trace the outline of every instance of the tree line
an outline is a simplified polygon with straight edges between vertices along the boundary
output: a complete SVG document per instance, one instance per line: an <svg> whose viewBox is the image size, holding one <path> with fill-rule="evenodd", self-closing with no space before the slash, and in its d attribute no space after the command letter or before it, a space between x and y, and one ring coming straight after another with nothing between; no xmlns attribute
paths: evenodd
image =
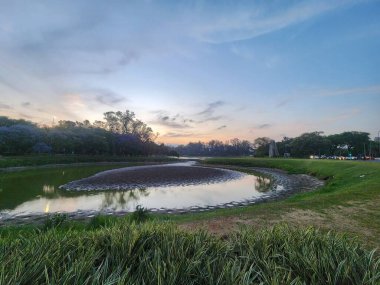
<svg viewBox="0 0 380 285"><path fill-rule="evenodd" d="M157 136L147 124L136 118L135 114L128 110L124 112L119 111L115 112L112 111L104 113L104 120L91 123L87 120L82 122L65 120L59 121L57 125L52 127L45 126L41 127L32 122L21 119L11 119L4 116L0 116L0 154L5 155L19 155L35 153L74 154L92 154L125 155L171 155L172 150L165 145L154 143Z"/></svg>
<svg viewBox="0 0 380 285"><path fill-rule="evenodd" d="M224 142L217 140L212 140L207 143L201 142L191 142L186 145L180 145L174 148L177 153L182 156L246 156L254 154L253 144L246 140L242 140L235 138L234 139Z"/></svg>
<svg viewBox="0 0 380 285"><path fill-rule="evenodd" d="M236 138L225 142L218 140L212 140L208 142L191 142L186 145L180 145L176 147L170 147L154 142L158 135L145 123L137 118L132 111L112 111L104 113L104 120L92 122L86 120L82 122L66 120L61 120L54 127L39 126L32 122L21 119L12 119L0 115L0 155L19 155L35 153L102 155L171 155L194 156L245 156L252 155L260 157L268 156L271 139L267 137L259 137L252 142ZM311 155L324 156L380 156L380 150L379 143L371 140L368 133L364 132L351 131L326 136L321 132L309 132L293 138L285 137L276 145L281 156L288 154L292 157L307 157Z"/></svg>
<svg viewBox="0 0 380 285"><path fill-rule="evenodd" d="M293 138L285 137L281 141L276 143L280 156L288 155L292 157L298 157L303 158L311 156L309 155L322 156L380 156L379 142L370 141L369 133L353 131L325 136L322 132L309 132ZM184 156L242 156L253 155L259 157L264 157L269 155L269 150L272 139L267 137L260 137L251 142L244 140L234 139L223 143L222 141L212 140L208 143L202 142L191 142L186 145L181 145L174 148L175 151Z"/></svg>

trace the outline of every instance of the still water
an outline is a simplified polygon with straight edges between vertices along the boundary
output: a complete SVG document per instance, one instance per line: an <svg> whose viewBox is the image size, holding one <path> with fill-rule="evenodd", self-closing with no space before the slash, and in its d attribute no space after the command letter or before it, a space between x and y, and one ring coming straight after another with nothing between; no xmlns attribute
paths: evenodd
<svg viewBox="0 0 380 285"><path fill-rule="evenodd" d="M204 207L220 205L232 202L241 202L258 198L270 191L270 180L263 177L251 175L243 175L237 179L225 181L219 183L177 186L152 187L123 191L68 191L59 189L59 185L78 179L90 176L98 172L117 167L115 166L83 166L79 167L65 167L49 169L39 169L22 171L11 173L0 173L0 215L10 215L82 211L94 210L99 211L133 211L138 204L149 209L158 209L162 208L175 209L188 208L194 206Z"/></svg>

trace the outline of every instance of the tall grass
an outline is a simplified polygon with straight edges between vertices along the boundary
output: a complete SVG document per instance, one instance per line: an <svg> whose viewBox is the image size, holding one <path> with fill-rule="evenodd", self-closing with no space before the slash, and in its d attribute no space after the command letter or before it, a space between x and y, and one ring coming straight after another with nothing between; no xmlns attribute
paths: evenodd
<svg viewBox="0 0 380 285"><path fill-rule="evenodd" d="M340 235L332 233L325 234L315 229L296 229L283 225L259 232L249 229L243 230L228 239L221 239L202 232L183 232L169 224L159 224L150 222L143 224L119 224L92 230L81 230L52 228L46 231L35 231L17 235L10 233L0 235L0 284L380 284L380 259L372 252L364 250L359 244Z"/></svg>

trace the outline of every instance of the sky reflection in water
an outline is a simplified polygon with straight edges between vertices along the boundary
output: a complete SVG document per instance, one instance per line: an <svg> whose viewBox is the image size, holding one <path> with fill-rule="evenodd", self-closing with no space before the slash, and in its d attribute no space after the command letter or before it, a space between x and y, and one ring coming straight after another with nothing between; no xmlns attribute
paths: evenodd
<svg viewBox="0 0 380 285"><path fill-rule="evenodd" d="M59 182L48 184L47 183L34 187L39 187L39 191L34 191L32 196L23 198L12 205L0 204L0 210L4 213L13 215L22 214L65 212L72 212L80 210L88 211L89 210L103 211L110 210L119 211L121 210L132 211L139 205L149 209L156 208L180 209L195 206L213 206L233 202L237 202L261 196L270 189L270 179L252 175L243 175L241 178L220 183L180 186L151 187L144 189L136 189L131 191L73 192L58 189Z"/></svg>

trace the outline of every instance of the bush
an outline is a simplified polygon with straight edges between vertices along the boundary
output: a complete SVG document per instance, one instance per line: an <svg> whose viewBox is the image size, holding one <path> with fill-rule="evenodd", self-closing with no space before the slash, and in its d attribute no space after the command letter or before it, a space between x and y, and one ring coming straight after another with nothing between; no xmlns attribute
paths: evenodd
<svg viewBox="0 0 380 285"><path fill-rule="evenodd" d="M68 217L66 214L55 214L47 216L47 217L42 228L46 230L54 228L60 227L67 221Z"/></svg>
<svg viewBox="0 0 380 285"><path fill-rule="evenodd" d="M131 221L133 221L137 223L140 223L145 221L149 219L149 214L148 210L141 206L142 205L137 205L135 210L131 215Z"/></svg>
<svg viewBox="0 0 380 285"><path fill-rule="evenodd" d="M97 229L102 227L109 226L111 223L110 219L107 216L97 215L90 219L88 226L91 229Z"/></svg>

